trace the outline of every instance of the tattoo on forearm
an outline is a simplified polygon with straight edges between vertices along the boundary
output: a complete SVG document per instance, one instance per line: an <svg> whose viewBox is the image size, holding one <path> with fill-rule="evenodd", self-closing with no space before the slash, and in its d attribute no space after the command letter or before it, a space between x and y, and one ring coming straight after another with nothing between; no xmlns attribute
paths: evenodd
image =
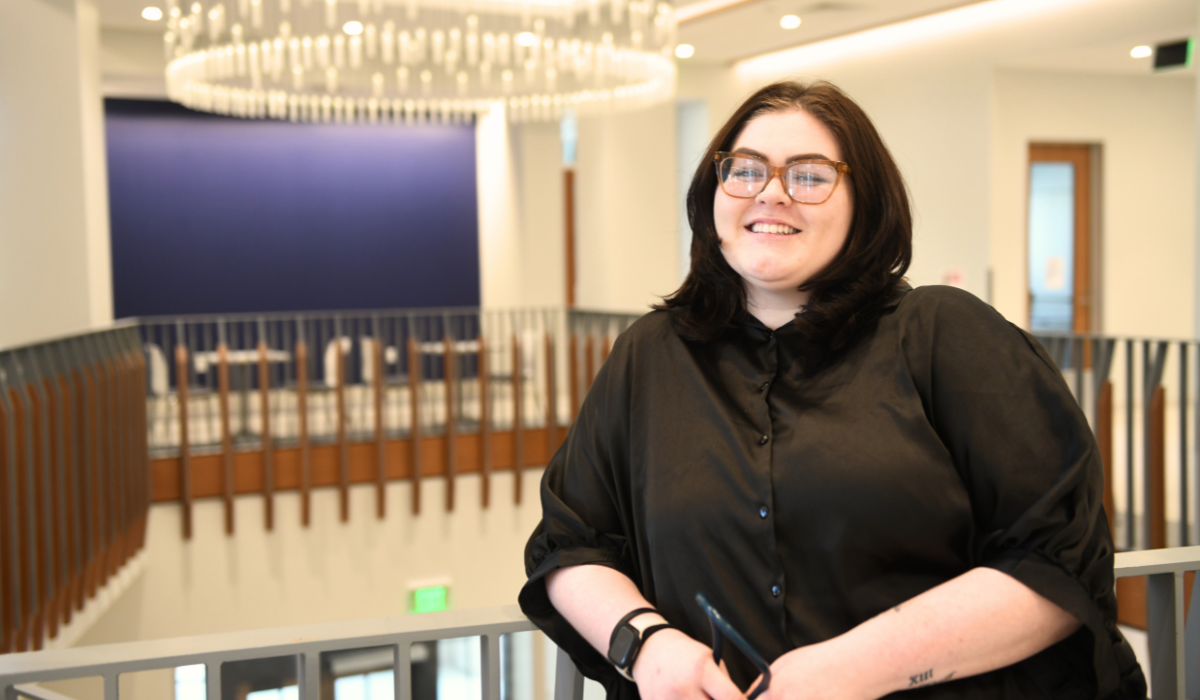
<svg viewBox="0 0 1200 700"><path fill-rule="evenodd" d="M907 688L912 688L921 686L941 684L950 681L955 675L957 671L952 671L945 677L940 680L934 680L934 672L932 668L921 673L909 677L910 682Z"/></svg>

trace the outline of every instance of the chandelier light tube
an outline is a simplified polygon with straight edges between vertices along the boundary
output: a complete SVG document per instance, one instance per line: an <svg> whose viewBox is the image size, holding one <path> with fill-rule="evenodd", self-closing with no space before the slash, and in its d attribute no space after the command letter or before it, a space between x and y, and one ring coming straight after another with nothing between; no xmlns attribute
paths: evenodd
<svg viewBox="0 0 1200 700"><path fill-rule="evenodd" d="M579 116L638 108L671 99L675 87L675 24L670 3L653 0L209 0L205 3L168 0L168 19L163 42L169 60L166 77L169 98L192 109L237 117L324 123L373 123L464 122L502 102L511 122L557 120L570 110Z"/></svg>

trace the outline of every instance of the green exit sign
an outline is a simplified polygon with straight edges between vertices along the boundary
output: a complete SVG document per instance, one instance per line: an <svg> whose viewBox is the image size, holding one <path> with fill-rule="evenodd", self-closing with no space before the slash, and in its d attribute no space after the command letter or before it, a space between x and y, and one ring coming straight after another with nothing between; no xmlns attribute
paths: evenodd
<svg viewBox="0 0 1200 700"><path fill-rule="evenodd" d="M448 610L448 586L442 585L435 585L416 588L411 591L410 606L410 612L417 613L437 612Z"/></svg>

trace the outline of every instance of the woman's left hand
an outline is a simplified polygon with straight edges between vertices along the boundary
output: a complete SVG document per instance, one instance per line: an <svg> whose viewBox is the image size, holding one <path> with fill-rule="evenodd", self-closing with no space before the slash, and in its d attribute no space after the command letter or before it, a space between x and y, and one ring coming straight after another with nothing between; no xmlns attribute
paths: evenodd
<svg viewBox="0 0 1200 700"><path fill-rule="evenodd" d="M863 666L868 660L852 658L839 648L838 639L804 646L783 654L771 664L771 681L768 689L757 700L873 700L880 695L873 694L865 685L866 674Z"/></svg>

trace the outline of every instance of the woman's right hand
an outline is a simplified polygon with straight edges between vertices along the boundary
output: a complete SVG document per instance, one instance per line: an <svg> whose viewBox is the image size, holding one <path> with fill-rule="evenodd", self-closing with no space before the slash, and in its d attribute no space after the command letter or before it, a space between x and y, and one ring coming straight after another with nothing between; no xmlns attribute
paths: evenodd
<svg viewBox="0 0 1200 700"><path fill-rule="evenodd" d="M632 674L638 686L640 696L645 700L742 700L743 695L732 681L723 666L719 667L713 660L711 649L678 630L671 628L656 633L645 642L633 666Z"/></svg>

